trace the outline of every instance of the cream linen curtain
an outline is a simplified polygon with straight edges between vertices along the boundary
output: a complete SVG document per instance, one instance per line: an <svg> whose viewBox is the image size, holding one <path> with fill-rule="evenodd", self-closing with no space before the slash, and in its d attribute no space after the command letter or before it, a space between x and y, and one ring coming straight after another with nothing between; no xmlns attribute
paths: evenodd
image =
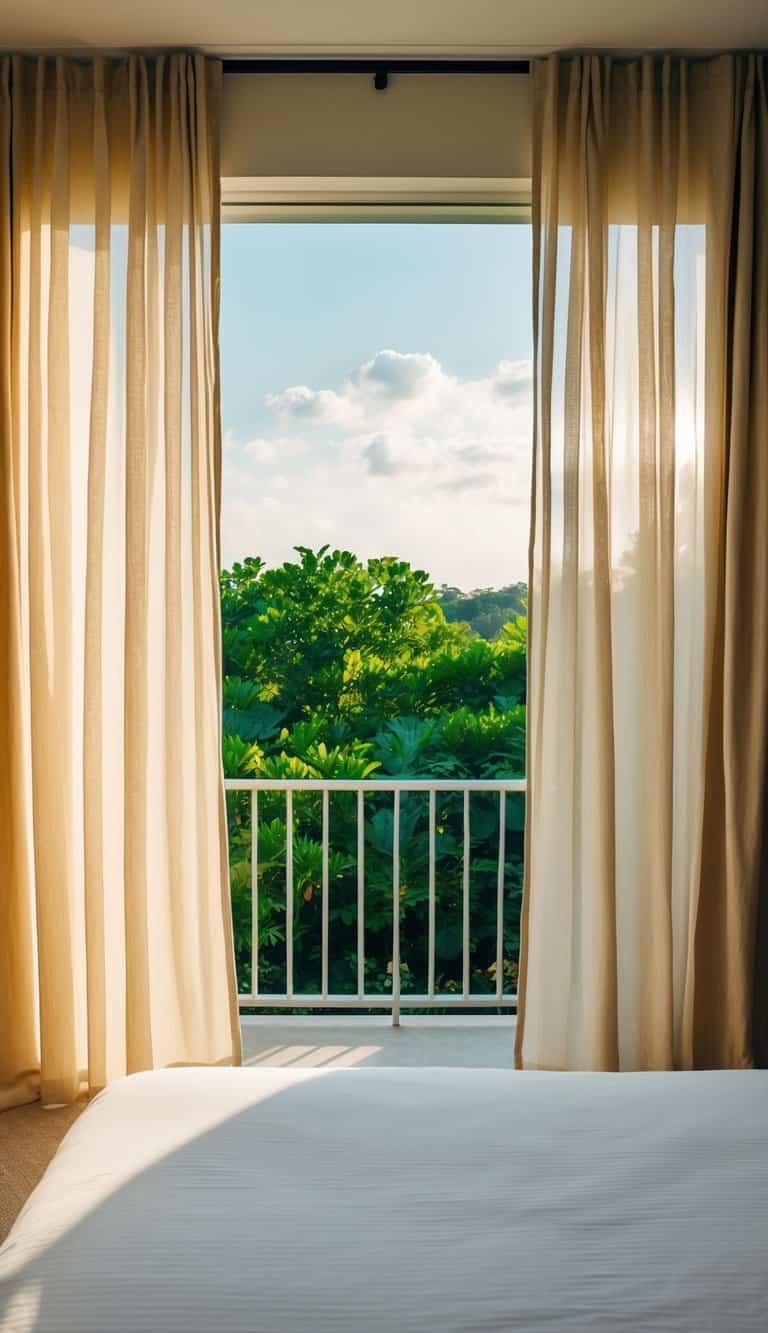
<svg viewBox="0 0 768 1333"><path fill-rule="evenodd" d="M116 62L5 58L0 63L0 676L0 1102L67 1102L127 1072L180 1063L231 1063L239 1054L220 758L218 565L219 431L217 340L219 290L217 121L220 67L201 58L175 55L151 61L133 57Z"/></svg>
<svg viewBox="0 0 768 1333"><path fill-rule="evenodd" d="M528 823L517 1062L523 1067L625 1069L750 1065L754 1059L752 1013L764 811L768 658L768 129L765 57L744 54L703 60L554 58L534 63L534 267L536 418L530 589Z"/></svg>

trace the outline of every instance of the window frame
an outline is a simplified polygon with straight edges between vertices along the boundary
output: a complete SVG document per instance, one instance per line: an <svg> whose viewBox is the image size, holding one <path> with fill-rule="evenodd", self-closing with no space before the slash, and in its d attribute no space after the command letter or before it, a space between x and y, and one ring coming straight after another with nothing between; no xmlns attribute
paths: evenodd
<svg viewBox="0 0 768 1333"><path fill-rule="evenodd" d="M529 178L355 177L223 177L221 182L222 222L364 222L529 223L531 216L531 182Z"/></svg>
<svg viewBox="0 0 768 1333"><path fill-rule="evenodd" d="M221 223L424 223L531 224L531 180L506 178L221 177ZM286 993L262 992L254 981L258 976L259 921L253 917L250 951L251 991L238 997L240 1012L251 1010L267 1014L274 1009L355 1012L391 1011L393 1024L399 1025L401 1010L414 1009L443 1014L459 1011L506 1014L517 1009L517 990L505 989L505 970L497 965L509 957L504 950L504 912L498 896L504 893L504 870L496 897L496 979L493 991L473 991L470 973L469 859L466 851L462 878L462 980L460 994L435 989L436 945L432 926L426 995L401 991L399 966L393 970L392 991L381 993L368 990L364 977L365 946L357 939L357 993L328 994L329 940L327 932L322 936L322 973L325 981L321 991L298 995L293 987L293 933L290 954L286 953ZM435 821L435 792L456 790L453 779L410 779L402 780L355 781L355 790L392 791L399 810L400 792L432 789L428 819ZM499 793L500 828L506 800L527 793L526 776L464 781L464 838L468 838L469 790ZM228 794L250 794L252 819L257 819L257 789L283 789L283 780L231 778L224 783ZM400 927L398 914L393 928L392 957L400 956ZM498 846L502 865L506 867L507 833L500 832ZM311 789L334 788L334 781L311 779ZM435 883L429 888L433 913L437 910ZM303 783L285 782L286 802L288 789L301 790ZM328 851L327 819L321 836ZM292 903L293 880L285 892ZM519 864L524 867L524 847Z"/></svg>

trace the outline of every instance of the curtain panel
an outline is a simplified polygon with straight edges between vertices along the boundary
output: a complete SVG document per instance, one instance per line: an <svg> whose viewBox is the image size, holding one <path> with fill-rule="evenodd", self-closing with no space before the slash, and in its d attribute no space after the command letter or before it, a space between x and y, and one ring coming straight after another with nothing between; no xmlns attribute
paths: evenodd
<svg viewBox="0 0 768 1333"><path fill-rule="evenodd" d="M519 1067L609 1070L751 1065L765 1030L753 1008L765 987L766 957L756 966L756 937L764 896L763 845L768 677L768 127L766 57L747 53L693 61L676 58L555 57L534 63L534 197L535 440L530 582L527 846L516 1059Z"/></svg>
<svg viewBox="0 0 768 1333"><path fill-rule="evenodd" d="M0 1107L35 1099L63 1103L132 1071L176 1064L237 1062L239 1047L220 749L218 546L220 437L218 393L219 227L218 112L220 65L176 53L168 57L78 61L5 57L0 62L0 788Z"/></svg>

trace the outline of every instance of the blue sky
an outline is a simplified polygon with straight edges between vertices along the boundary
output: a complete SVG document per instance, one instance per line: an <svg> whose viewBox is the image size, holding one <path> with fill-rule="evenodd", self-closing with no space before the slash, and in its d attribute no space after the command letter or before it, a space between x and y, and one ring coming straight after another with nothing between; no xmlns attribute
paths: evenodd
<svg viewBox="0 0 768 1333"><path fill-rule="evenodd" d="M225 224L222 245L222 407L225 436L222 531L224 564L254 553L273 563L286 559L295 544L344 546L363 556L394 554L428 570L435 580L470 588L526 578L530 450L531 232L524 224Z"/></svg>

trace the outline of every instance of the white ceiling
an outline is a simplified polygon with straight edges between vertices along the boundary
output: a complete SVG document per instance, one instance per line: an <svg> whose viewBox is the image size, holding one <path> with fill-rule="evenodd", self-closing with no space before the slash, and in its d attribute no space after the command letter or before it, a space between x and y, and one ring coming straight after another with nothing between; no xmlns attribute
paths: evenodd
<svg viewBox="0 0 768 1333"><path fill-rule="evenodd" d="M768 0L577 0L0 0L0 46L7 48L50 48L69 49L172 46L201 47L224 53L259 52L266 54L416 54L513 55L582 47L633 50L656 48L694 50L768 46Z"/></svg>

